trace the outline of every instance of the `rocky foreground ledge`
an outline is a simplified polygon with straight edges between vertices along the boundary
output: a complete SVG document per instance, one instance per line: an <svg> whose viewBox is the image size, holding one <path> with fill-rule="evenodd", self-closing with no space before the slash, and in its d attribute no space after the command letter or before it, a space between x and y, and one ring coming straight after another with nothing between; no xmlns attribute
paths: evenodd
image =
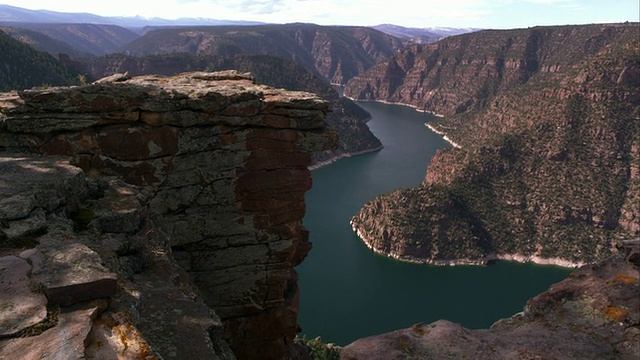
<svg viewBox="0 0 640 360"><path fill-rule="evenodd" d="M528 301L523 311L510 318L499 320L489 329L471 330L443 319L430 324L417 323L410 328L357 340L341 350L341 360L451 359L640 359L640 284L639 280L640 258L640 239L627 243L625 250L621 251L626 257L614 256L597 264L586 265L575 271L566 279L552 286L546 291Z"/></svg>
<svg viewBox="0 0 640 360"><path fill-rule="evenodd" d="M304 193L311 187L311 153L333 147L337 137L323 123L329 105L313 94L275 89L254 84L249 75L232 72L192 73L171 77L145 76L130 78L124 73L86 86L36 89L0 94L0 349L0 358L21 358L98 359L123 358L150 359L280 359L287 355L297 330L298 288L294 266L300 263L310 248L302 221L305 212Z"/></svg>

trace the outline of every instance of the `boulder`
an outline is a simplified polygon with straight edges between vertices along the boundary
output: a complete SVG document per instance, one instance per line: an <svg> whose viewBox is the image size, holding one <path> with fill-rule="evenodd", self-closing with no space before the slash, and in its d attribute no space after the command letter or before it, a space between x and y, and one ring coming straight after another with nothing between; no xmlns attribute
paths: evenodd
<svg viewBox="0 0 640 360"><path fill-rule="evenodd" d="M98 313L99 305L86 303L61 310L57 317L57 324L53 327L44 331L40 335L12 339L0 340L0 356L4 358L9 355L12 356L5 358L36 359L76 360L85 359L85 341L91 329L93 320Z"/></svg>
<svg viewBox="0 0 640 360"><path fill-rule="evenodd" d="M47 313L47 299L43 293L39 291L36 285L29 277L29 273L31 270L31 265L25 260L15 256L5 256L0 258L0 293L3 297L0 301L0 338L10 336L39 323L46 319Z"/></svg>
<svg viewBox="0 0 640 360"><path fill-rule="evenodd" d="M75 242L66 242L62 240L56 240L47 236L38 238L40 245L35 249L27 250L19 255L33 264L32 278L44 286L44 291L49 301L55 304L66 306L83 301L112 296L116 290L117 275L104 267L98 254L90 249L87 245Z"/></svg>
<svg viewBox="0 0 640 360"><path fill-rule="evenodd" d="M95 206L93 225L96 229L102 233L134 233L138 228L142 219L142 206L136 195L136 191L130 185L113 180L109 182L109 187L105 190L104 197L100 198Z"/></svg>

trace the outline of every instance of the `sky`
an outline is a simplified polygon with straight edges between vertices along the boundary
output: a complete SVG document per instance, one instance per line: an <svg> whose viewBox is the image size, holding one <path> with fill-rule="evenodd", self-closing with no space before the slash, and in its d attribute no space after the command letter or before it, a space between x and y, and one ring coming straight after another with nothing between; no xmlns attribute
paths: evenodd
<svg viewBox="0 0 640 360"><path fill-rule="evenodd" d="M0 4L15 6L34 10L41 9L63 12L83 12L106 16L136 16L172 19L183 17L195 17L225 20L244 20L274 23L306 22L324 25L356 25L369 26L381 24L390 24L421 28L430 27L493 28L497 29L520 28L541 25L556 25L640 21L640 0L634 0L352 0L154 0L150 1L126 0L93 1L88 0L0 0Z"/></svg>

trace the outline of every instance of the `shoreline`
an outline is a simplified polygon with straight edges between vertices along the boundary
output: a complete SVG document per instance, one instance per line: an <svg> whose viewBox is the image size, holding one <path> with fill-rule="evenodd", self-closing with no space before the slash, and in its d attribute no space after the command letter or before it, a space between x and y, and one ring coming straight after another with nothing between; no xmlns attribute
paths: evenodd
<svg viewBox="0 0 640 360"><path fill-rule="evenodd" d="M347 96L342 96L349 99L355 102L368 102L379 103L404 106L412 108L418 112L426 113L440 118L444 117L444 115L431 111L421 109L414 105L398 102L393 102L381 100L369 100L357 99Z"/></svg>
<svg viewBox="0 0 640 360"><path fill-rule="evenodd" d="M512 261L520 263L533 263L539 265L550 265L568 268L578 268L587 264L585 261L573 262L569 260L560 258L544 258L537 255L532 255L528 256L521 254L489 254L483 259L449 259L443 260L425 259L391 253L386 253L372 247L367 240L365 234L350 221L352 229L365 245L375 253L401 261L412 263L442 266L487 265L492 262L497 261ZM319 163L308 168L311 170L330 164L342 158L380 150L382 147L378 149L351 154L342 154L331 159ZM344 96L354 101L377 102L386 104L406 106L413 108L419 112L426 112L438 117L444 117L443 115L418 109L416 106L408 104L391 102L380 100L359 100ZM449 138L446 133L437 129L429 123L425 122L425 126L435 133L442 136L444 140L451 144L455 148L462 148L462 146Z"/></svg>
<svg viewBox="0 0 640 360"><path fill-rule="evenodd" d="M368 102L379 103L404 106L412 108L418 112L427 113L432 115L436 117L442 118L445 116L442 114L436 113L432 111L422 110L417 107L417 106L409 104L397 102L392 102L381 100L365 100L357 99L346 96L343 96L353 101ZM436 129L429 123L425 122L425 126L437 134L443 136L443 139L449 143L455 148L460 148L461 150L462 146L448 137L445 133Z"/></svg>
<svg viewBox="0 0 640 360"><path fill-rule="evenodd" d="M532 255L528 256L515 253L517 254L491 254L486 257L487 262L498 261L513 261L521 263L532 263L540 265L550 265L562 267L567 268L579 268L589 263L581 261L577 262L573 262L569 260L560 258L544 258L537 255Z"/></svg>
<svg viewBox="0 0 640 360"><path fill-rule="evenodd" d="M308 167L308 170L314 170L331 164L341 159L364 154L380 151L384 146L382 145L376 148L364 150L356 152L350 152L344 153L316 163Z"/></svg>
<svg viewBox="0 0 640 360"><path fill-rule="evenodd" d="M550 265L559 267L576 269L587 264L587 262L573 262L569 260L560 258L545 258L535 255L527 256L520 254L489 254L483 259L448 259L438 260L417 258L410 256L404 256L392 253L386 253L372 247L366 239L365 234L350 221L353 230L356 234L368 248L377 254L392 258L396 260L417 264L440 266L476 266L480 265L485 266L496 261L511 261L525 264L530 263L538 265Z"/></svg>
<svg viewBox="0 0 640 360"><path fill-rule="evenodd" d="M425 126L429 128L430 130L439 135L443 136L443 139L449 143L455 148L462 148L462 146L452 140L443 132L438 130L430 124L429 123L425 123Z"/></svg>

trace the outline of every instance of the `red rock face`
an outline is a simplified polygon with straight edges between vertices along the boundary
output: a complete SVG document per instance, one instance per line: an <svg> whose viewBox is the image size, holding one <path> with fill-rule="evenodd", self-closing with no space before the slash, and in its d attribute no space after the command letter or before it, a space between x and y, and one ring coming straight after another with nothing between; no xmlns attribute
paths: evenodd
<svg viewBox="0 0 640 360"><path fill-rule="evenodd" d="M335 135L327 130L323 120L328 104L311 94L285 91L254 85L248 77L233 73L196 73L167 78L150 76L135 78L126 81L73 88L58 88L25 91L0 110L7 116L6 136L0 130L0 149L14 151L27 149L46 155L69 155L87 174L117 176L131 184L149 189L150 196L147 203L151 218L168 235L170 244L179 264L189 273L207 303L223 320L225 337L238 359L280 359L286 355L296 333L298 305L297 277L293 268L303 260L310 248L307 232L301 223L305 212L304 194L311 186L311 152L322 150L335 143Z"/></svg>
<svg viewBox="0 0 640 360"><path fill-rule="evenodd" d="M257 292L265 295L264 302L265 309L247 319L234 319L227 323L225 328L228 339L237 339L230 341L238 358L254 359L279 358L293 342L297 324L298 290L295 272L291 267L299 264L310 249L307 233L302 224L305 211L304 193L311 188L311 174L307 168L311 163L310 154L296 150L298 137L294 130L253 130L248 135L247 148L252 149L245 161L245 169L239 171L235 189L238 210L251 214L258 242L268 244L268 262L266 279L259 282Z"/></svg>
<svg viewBox="0 0 640 360"><path fill-rule="evenodd" d="M449 116L468 112L486 107L493 96L507 90L511 90L527 82L535 76L547 79L559 79L557 72L563 72L582 66L579 60L607 52L606 47L625 37L633 36L636 32L635 24L619 25L595 25L556 27L542 27L538 29L521 29L502 31L491 30L450 37L434 44L405 46L386 61L378 63L365 73L355 77L348 82L344 90L345 95L357 99L385 101L409 104L424 110ZM631 65L628 70L612 75L612 81L622 85L631 79L637 70ZM577 81L594 81L585 73L591 70L584 69L584 73L577 77ZM566 97L561 94L554 94L553 97Z"/></svg>
<svg viewBox="0 0 640 360"><path fill-rule="evenodd" d="M492 254L521 254L523 259L566 259L565 264L599 261L616 252L613 246L618 240L637 237L640 229L640 189L638 177L640 127L637 116L640 105L640 88L631 75L638 72L637 26L633 24L608 24L483 31L448 38L431 45L415 45L404 48L391 58L350 81L345 88L345 95L357 98L410 104L418 109L446 115L428 122L431 128L455 142L457 148L439 151L430 161L424 182L418 188L399 191L377 198L365 207L353 221L354 227L376 251L413 261L479 263ZM451 208L441 208L442 204L452 204Z"/></svg>

